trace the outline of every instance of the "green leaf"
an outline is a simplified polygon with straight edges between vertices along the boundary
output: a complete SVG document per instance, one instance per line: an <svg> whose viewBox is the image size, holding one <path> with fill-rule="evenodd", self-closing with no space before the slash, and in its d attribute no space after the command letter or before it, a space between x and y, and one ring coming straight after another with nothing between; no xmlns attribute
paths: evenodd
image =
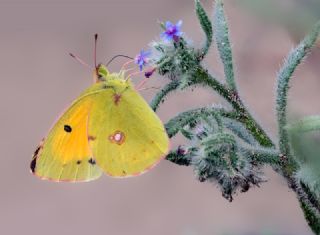
<svg viewBox="0 0 320 235"><path fill-rule="evenodd" d="M169 120L165 125L166 130L170 138L177 134L180 131L188 124L192 123L196 123L197 121L202 119L202 117L212 116L214 117L218 114L224 117L228 117L230 118L235 117L236 114L232 112L226 111L225 109L221 108L197 108L199 109L190 110L179 114L175 117Z"/></svg>
<svg viewBox="0 0 320 235"><path fill-rule="evenodd" d="M224 126L232 132L242 140L248 144L255 146L259 145L258 141L255 138L246 128L241 122L228 118L224 118L223 121Z"/></svg>
<svg viewBox="0 0 320 235"><path fill-rule="evenodd" d="M288 125L287 124L287 128L289 131L308 132L318 130L320 130L320 116L309 116L295 122Z"/></svg>
<svg viewBox="0 0 320 235"><path fill-rule="evenodd" d="M236 86L234 77L234 73L232 57L232 52L229 40L229 37L227 21L224 12L223 5L223 1L221 0L217 0L215 4L214 17L214 35L220 56L222 63L223 63L226 80L228 85L230 89L235 90L236 90Z"/></svg>
<svg viewBox="0 0 320 235"><path fill-rule="evenodd" d="M173 163L184 166L189 166L191 161L192 156L194 151L196 151L196 149L195 148L185 149L183 152L181 145L178 149L170 151L168 155L166 156L166 160L170 161ZM184 152L185 151L187 152Z"/></svg>
<svg viewBox="0 0 320 235"><path fill-rule="evenodd" d="M290 145L293 151L295 160L299 163L299 169L295 176L306 185L307 185L311 192L320 200L320 163L319 150L320 152L319 140L320 132L313 132L320 130L320 116L310 116L291 124L287 127L290 139Z"/></svg>
<svg viewBox="0 0 320 235"><path fill-rule="evenodd" d="M287 110L287 99L289 87L289 82L293 74L297 67L302 61L310 50L314 44L319 34L320 28L320 21L314 27L312 31L301 41L299 45L290 52L278 74L277 83L277 91L276 106L278 123L279 133L279 146L282 153L286 155L290 155L290 151L288 135L287 129L285 128L287 124L287 118L286 114Z"/></svg>
<svg viewBox="0 0 320 235"><path fill-rule="evenodd" d="M264 164L279 165L281 160L280 157L280 153L276 150L272 148L258 147L245 146L241 146L240 148L239 146L239 151L245 156L249 158L255 162L255 163Z"/></svg>
<svg viewBox="0 0 320 235"><path fill-rule="evenodd" d="M316 165L311 164L306 164L302 166L299 170L296 175L296 177L308 186L310 190L314 193L318 200L320 200L320 166L319 161L313 164L318 164Z"/></svg>
<svg viewBox="0 0 320 235"><path fill-rule="evenodd" d="M207 54L209 50L212 43L213 32L212 28L212 24L207 14L199 0L195 0L195 8L197 16L199 20L201 26L206 36L206 41L204 47L202 48L201 55L202 58Z"/></svg>

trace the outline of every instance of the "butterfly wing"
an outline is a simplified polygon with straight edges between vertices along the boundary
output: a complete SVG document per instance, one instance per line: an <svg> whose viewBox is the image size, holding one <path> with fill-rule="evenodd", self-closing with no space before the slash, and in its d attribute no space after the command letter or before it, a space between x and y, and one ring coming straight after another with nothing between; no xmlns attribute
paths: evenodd
<svg viewBox="0 0 320 235"><path fill-rule="evenodd" d="M82 96L75 102L71 106L56 123L49 133L46 139L44 139L34 154L30 167L32 172L39 177L55 181L69 181L73 182L80 181L89 181L100 177L102 173L101 169L96 165L88 143L88 121L90 110L95 99L95 92L91 94ZM88 91L92 90L91 87Z"/></svg>
<svg viewBox="0 0 320 235"><path fill-rule="evenodd" d="M109 175L116 177L122 177L138 175L149 169L162 159L168 150L169 144L169 140L163 125L160 120L141 96L130 86L125 86L116 84L109 84L109 88L98 94L97 102L93 105L89 120L89 133L92 139L89 143L98 165Z"/></svg>

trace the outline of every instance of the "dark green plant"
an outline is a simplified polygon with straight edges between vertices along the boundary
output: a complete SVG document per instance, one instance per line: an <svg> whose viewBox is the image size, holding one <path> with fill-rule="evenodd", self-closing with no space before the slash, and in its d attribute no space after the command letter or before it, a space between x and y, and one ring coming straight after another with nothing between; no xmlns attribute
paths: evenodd
<svg viewBox="0 0 320 235"><path fill-rule="evenodd" d="M306 56L317 39L320 29L320 23L316 24L313 29L287 57L278 74L277 82L276 105L279 138L278 143L274 143L256 120L252 116L240 97L235 78L232 53L229 37L228 27L222 0L215 0L214 14L212 22L199 1L195 0L196 13L206 38L202 48L196 48L188 42L185 36L180 30L181 22L175 26L171 23L161 24L164 30L163 39L152 43L153 55L151 59L153 66L160 75L168 77L171 81L156 94L150 105L156 111L159 107L171 93L178 92L189 87L200 86L208 88L217 93L229 103L229 108L218 106L203 107L183 112L174 117L165 124L170 139L179 132L188 140L188 144L170 152L167 157L168 160L179 165L192 166L199 181L213 181L219 185L223 196L231 201L237 191L246 192L253 186L258 185L265 181L261 166L270 165L287 179L289 187L295 192L311 228L316 234L320 234L320 204L319 200L320 188L320 161L307 155L295 144L301 141L301 132L308 132L320 129L320 117L307 118L297 123L287 124L287 98L290 80L296 68ZM214 41L217 47L224 70L226 83L222 82L208 72L202 63Z"/></svg>

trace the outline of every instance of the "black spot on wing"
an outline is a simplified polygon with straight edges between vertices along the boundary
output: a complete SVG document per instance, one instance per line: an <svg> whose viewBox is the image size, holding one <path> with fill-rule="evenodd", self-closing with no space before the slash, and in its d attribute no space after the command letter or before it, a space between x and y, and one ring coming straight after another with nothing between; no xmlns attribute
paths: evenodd
<svg viewBox="0 0 320 235"><path fill-rule="evenodd" d="M72 129L70 125L64 125L64 131L69 133L73 130Z"/></svg>
<svg viewBox="0 0 320 235"><path fill-rule="evenodd" d="M38 156L40 149L41 151L42 145L39 145L35 151L33 155L33 158Z"/></svg>
<svg viewBox="0 0 320 235"><path fill-rule="evenodd" d="M79 160L75 163L78 165L82 164L81 163L81 160Z"/></svg>
<svg viewBox="0 0 320 235"><path fill-rule="evenodd" d="M37 159L39 155L41 150L42 150L43 146L44 139L43 139L35 151L32 157L32 160L30 164L30 168L33 174L35 172Z"/></svg>
<svg viewBox="0 0 320 235"><path fill-rule="evenodd" d="M37 156L34 156L30 164L30 168L32 173L35 173L36 164L37 158Z"/></svg>
<svg viewBox="0 0 320 235"><path fill-rule="evenodd" d="M97 162L93 159L91 157L88 161L88 163L92 164L90 165L95 165L96 163Z"/></svg>

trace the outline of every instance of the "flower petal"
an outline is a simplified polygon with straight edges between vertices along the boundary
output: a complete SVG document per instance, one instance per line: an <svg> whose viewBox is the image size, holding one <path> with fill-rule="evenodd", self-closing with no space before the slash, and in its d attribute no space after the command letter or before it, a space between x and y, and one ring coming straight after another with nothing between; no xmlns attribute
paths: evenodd
<svg viewBox="0 0 320 235"><path fill-rule="evenodd" d="M165 25L166 29L170 28L174 26L172 22L168 21L167 21Z"/></svg>
<svg viewBox="0 0 320 235"><path fill-rule="evenodd" d="M179 20L176 25L176 27L180 30L181 27L183 22L182 20Z"/></svg>

